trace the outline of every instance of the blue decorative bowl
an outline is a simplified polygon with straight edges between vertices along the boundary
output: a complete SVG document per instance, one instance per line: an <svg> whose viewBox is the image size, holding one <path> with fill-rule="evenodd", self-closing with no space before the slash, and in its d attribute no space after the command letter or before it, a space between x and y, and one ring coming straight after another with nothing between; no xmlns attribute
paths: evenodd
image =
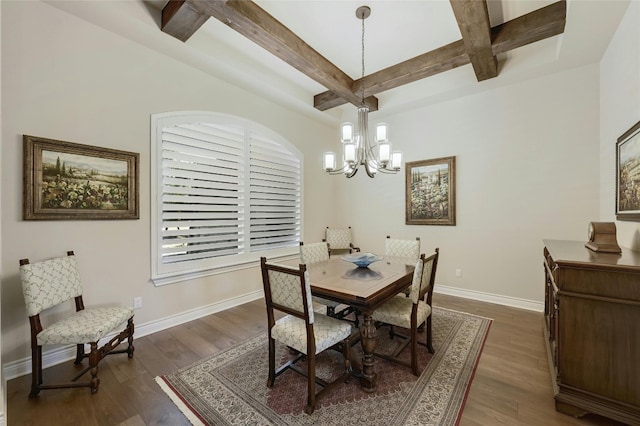
<svg viewBox="0 0 640 426"><path fill-rule="evenodd" d="M359 253L357 254L351 254L343 256L341 259L348 262L353 263L361 268L366 268L371 264L378 261L382 260L383 258L382 256L378 256L372 253Z"/></svg>

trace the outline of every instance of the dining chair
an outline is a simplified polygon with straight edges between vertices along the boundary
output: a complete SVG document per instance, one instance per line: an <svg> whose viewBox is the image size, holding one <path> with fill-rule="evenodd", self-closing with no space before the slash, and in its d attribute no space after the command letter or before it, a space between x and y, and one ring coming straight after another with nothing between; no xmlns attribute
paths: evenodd
<svg viewBox="0 0 640 426"><path fill-rule="evenodd" d="M306 245L301 241L300 244L300 254L301 262L308 265L329 260L328 242L311 243ZM317 296L312 296L312 300L321 305L326 306L326 315L340 319L344 319L348 314L356 312L354 308L329 299L327 299ZM359 324L357 313L356 313L354 322L357 328ZM341 306L343 309L338 310Z"/></svg>
<svg viewBox="0 0 640 426"><path fill-rule="evenodd" d="M415 240L393 239L389 236L387 236L385 242L385 256L394 256L411 258L413 261L417 261L420 256L420 238L417 236ZM410 289L408 289L403 292L399 293L407 297L409 296Z"/></svg>
<svg viewBox="0 0 640 426"><path fill-rule="evenodd" d="M318 401L340 382L348 382L350 375L350 344L349 339L352 333L352 328L350 323L318 313L313 310L308 273L305 264L300 264L298 269L280 265L267 263L266 257L261 257L261 268L268 319L269 363L267 386L272 387L277 377L289 368L307 377L307 404L304 411L308 414L312 414ZM344 359L344 372L330 383L316 377L316 355L327 349L340 346ZM299 353L295 358L283 364L276 371L275 364L275 344L276 340ZM295 364L302 359L306 359L307 367L306 372ZM288 314L276 321L274 311L278 311ZM316 384L320 385L323 389L316 393Z"/></svg>
<svg viewBox="0 0 640 426"><path fill-rule="evenodd" d="M417 344L425 345L430 353L434 353L432 341L432 297L439 254L439 249L435 248L435 253L427 258L422 254L416 264L413 277L410 294L408 298L403 295L397 295L382 305L373 312L372 319L379 325L390 325L389 335L392 339L396 336L406 339L391 355L375 353L375 355L393 361L411 368L414 375L419 376L417 361ZM418 328L426 322L426 343L418 342ZM398 356L405 348L410 343L410 362L399 359ZM393 327L399 327L410 330L409 337L395 332Z"/></svg>
<svg viewBox="0 0 640 426"><path fill-rule="evenodd" d="M133 341L134 328L132 308L122 306L85 308L82 293L82 287L76 257L73 251L68 251L66 256L33 263L26 259L20 260L20 278L31 329L32 383L29 398L37 397L41 390L76 387L89 387L92 394L98 391L100 380L98 376L98 364L108 354L127 353L129 358L133 357L134 350ZM80 365L85 357L89 359L88 365L67 383L51 384L43 384L42 359L42 345L76 345L75 365ZM75 312L43 327L40 314L46 310L70 301L72 298L75 303ZM76 381L89 370L92 378L87 382ZM98 348L99 341L114 332L118 333ZM114 350L121 342L127 341L127 349ZM90 352L85 354L85 344L89 344ZM118 332L119 326L126 322L126 327Z"/></svg>
<svg viewBox="0 0 640 426"><path fill-rule="evenodd" d="M351 227L345 228L334 228L326 227L324 241L328 243L329 250L329 254L331 257L332 252L341 251L348 251L349 253L360 252L360 248L355 246L352 239L352 234Z"/></svg>

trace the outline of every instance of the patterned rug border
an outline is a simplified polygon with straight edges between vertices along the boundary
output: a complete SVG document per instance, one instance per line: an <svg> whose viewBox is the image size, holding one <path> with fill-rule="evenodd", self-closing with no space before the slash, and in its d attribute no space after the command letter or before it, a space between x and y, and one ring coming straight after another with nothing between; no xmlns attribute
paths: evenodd
<svg viewBox="0 0 640 426"><path fill-rule="evenodd" d="M436 423L421 420L420 413L416 413L416 408L421 402L420 397L425 391L428 381L441 365L446 351L437 351L426 366L413 388L418 395L405 397L402 406L402 410L406 410L412 414L396 424L458 425L460 421L485 343L494 319L461 311L434 306L434 311L441 311L481 320L472 347L476 349L467 356L473 360L473 365L470 369L467 380L456 382L456 389L464 386L465 390L452 392L453 396L447 405L447 414ZM239 351L247 346L258 346L254 341L265 339L263 346L266 345L266 337L265 333L259 333L231 347L198 361L171 374L156 377L155 381L171 400L194 426L203 426L220 423L208 423L205 417L199 414L197 408L188 402L188 396L197 397L197 395L188 395L183 388L184 397L171 383L168 377L172 376L176 377L184 372L209 362L217 358L227 358L228 354ZM262 424L292 424L281 418L268 415L262 419L267 422ZM249 423L227 422L226 417L217 418L227 424L257 424L253 422ZM266 407L257 407L249 405L260 414ZM464 372L466 368L462 367L459 372Z"/></svg>
<svg viewBox="0 0 640 426"><path fill-rule="evenodd" d="M159 376L154 379L163 391L168 395L171 400L179 409L182 413L190 422L193 426L203 426L207 425L203 418L198 415L197 413L186 400L182 398L175 388L166 380L165 376ZM259 336L255 336L250 339L258 337Z"/></svg>

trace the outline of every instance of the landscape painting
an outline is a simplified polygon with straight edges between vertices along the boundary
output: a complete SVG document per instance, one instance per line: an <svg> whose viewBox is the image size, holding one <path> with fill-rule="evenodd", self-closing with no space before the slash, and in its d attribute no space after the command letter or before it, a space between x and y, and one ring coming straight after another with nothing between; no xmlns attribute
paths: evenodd
<svg viewBox="0 0 640 426"><path fill-rule="evenodd" d="M455 225L455 157L446 157L429 160L406 163L406 224L413 225Z"/></svg>
<svg viewBox="0 0 640 426"><path fill-rule="evenodd" d="M616 216L618 220L629 220L640 221L640 122L638 122L626 132L617 140L616 149L616 167L617 171L616 178Z"/></svg>
<svg viewBox="0 0 640 426"><path fill-rule="evenodd" d="M24 175L24 198L23 215L25 220L94 219L138 219L138 168L139 154L30 136L25 135L23 139L25 160Z"/></svg>

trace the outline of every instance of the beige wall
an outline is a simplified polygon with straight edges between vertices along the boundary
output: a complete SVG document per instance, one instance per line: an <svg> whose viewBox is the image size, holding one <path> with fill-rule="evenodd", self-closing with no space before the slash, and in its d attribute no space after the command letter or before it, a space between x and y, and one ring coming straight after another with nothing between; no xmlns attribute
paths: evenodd
<svg viewBox="0 0 640 426"><path fill-rule="evenodd" d="M323 208L335 181L321 171L320 160L324 142L336 134L335 128L270 102L199 71L41 2L2 2L2 182L2 362L7 363L29 357L29 329L18 276L18 260L26 257L36 260L62 255L68 250L76 250L85 286L86 304L131 303L134 296L143 297L143 308L136 311L136 324L141 325L214 304L233 303L234 299L263 289L257 268L158 287L150 283L150 113L180 110L207 110L242 116L271 128L299 148L306 159L304 210L307 223L314 224L331 222L334 213ZM22 221L22 138L24 134L131 151L140 152L140 219L123 221ZM321 239L321 228L316 226L309 229L308 238Z"/></svg>
<svg viewBox="0 0 640 426"><path fill-rule="evenodd" d="M436 282L440 290L475 292L474 296L491 300L492 296L501 296L500 302L522 305L529 301L539 303L543 301L542 239L585 239L587 222L598 219L599 186L598 181L598 66L591 65L428 107L401 114L380 118L390 124L393 144L404 151L407 162L455 155L457 171L457 226L405 226L404 221L404 176L378 177L372 180L358 176L340 187L343 199L351 198L352 208L346 213L349 223L356 225L358 244L377 250L382 250L384 234L408 238L420 237L424 252L440 247L441 253ZM363 231L374 226L380 230L378 235ZM462 277L455 277L455 269L462 269Z"/></svg>
<svg viewBox="0 0 640 426"><path fill-rule="evenodd" d="M616 221L615 208L616 140L632 126L640 120L640 2L632 0L600 64L600 188L601 192L600 203L600 216L603 221ZM640 226L639 222L619 221L616 224L619 244L640 251Z"/></svg>

